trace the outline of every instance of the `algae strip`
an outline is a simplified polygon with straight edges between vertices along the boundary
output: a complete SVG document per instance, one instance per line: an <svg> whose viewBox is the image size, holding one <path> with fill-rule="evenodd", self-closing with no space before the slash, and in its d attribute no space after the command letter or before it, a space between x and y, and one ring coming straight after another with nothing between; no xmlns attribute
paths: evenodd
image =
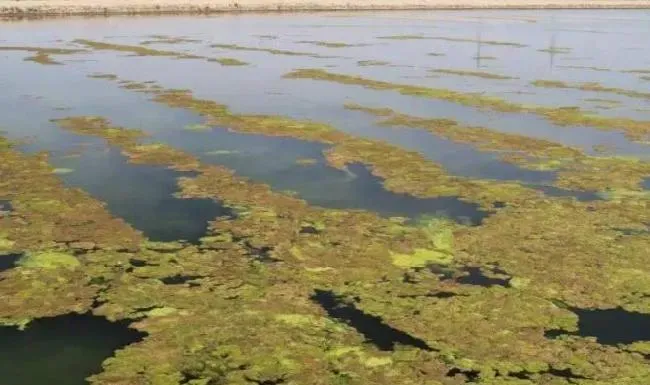
<svg viewBox="0 0 650 385"><path fill-rule="evenodd" d="M208 100L195 99L190 92L183 90L166 90L135 82L124 82L120 86L128 89L134 83L136 91L153 94L153 100L171 107L183 108L197 113L205 117L207 126L219 126L243 133L251 133L274 136L284 136L331 145L324 155L331 166L344 170L348 164L359 163L368 165L372 174L384 179L384 187L393 192L409 194L421 198L431 198L443 196L458 196L462 199L481 204L490 208L495 200L517 204L522 200L538 194L534 191L515 183L501 183L484 180L477 180L451 176L439 165L430 161L418 153L405 150L381 141L360 138L344 133L329 125L317 122L296 120L280 116L234 114L224 105Z"/></svg>
<svg viewBox="0 0 650 385"><path fill-rule="evenodd" d="M552 170L557 171L557 178L553 185L566 189L588 191L616 191L620 193L633 193L642 191L642 181L650 175L650 162L621 157L588 156L580 150L547 140L531 138L523 135L504 133L482 127L464 126L453 120L445 119L422 118L396 112L389 108L373 108L351 103L344 105L347 109L361 111L381 118L377 124L394 127L407 127L420 128L451 141L469 144L481 151L500 153L502 160L518 165L519 167L545 171Z"/></svg>
<svg viewBox="0 0 650 385"><path fill-rule="evenodd" d="M561 81L551 80L534 80L531 84L536 87L548 88L571 89L594 92L611 93L634 98L646 99L650 99L650 93L604 86L596 82L576 83L569 83Z"/></svg>
<svg viewBox="0 0 650 385"><path fill-rule="evenodd" d="M264 52L269 53L273 55L296 56L302 56L316 58L336 58L336 56L326 56L308 52L293 51L269 48L250 47L233 44L213 44L209 47L215 48L231 50L247 51L258 52Z"/></svg>
<svg viewBox="0 0 650 385"><path fill-rule="evenodd" d="M172 57L178 59L194 59L205 60L211 62L216 62L225 66L234 66L247 65L248 63L232 58L214 58L173 51L159 50L141 46L127 45L101 42L82 39L76 39L73 42L95 50L105 50L130 53L136 56L149 56Z"/></svg>
<svg viewBox="0 0 650 385"><path fill-rule="evenodd" d="M507 101L497 97L486 96L482 94L460 92L447 89L432 88L379 81L358 76L334 73L319 69L299 69L286 74L284 77L290 79L307 79L332 82L341 84L362 86L371 89L396 91L404 95L443 100L467 106L487 109L500 112L519 113L531 113L539 115L560 126L587 126L608 131L623 131L628 138L635 141L647 142L650 134L650 122L635 120L627 118L613 118L590 114L577 107L553 107L530 106Z"/></svg>
<svg viewBox="0 0 650 385"><path fill-rule="evenodd" d="M77 49L53 48L21 46L0 46L0 51L21 51L33 53L33 55L25 58L24 61L32 61L44 65L60 65L61 63L56 61L51 58L52 55L66 55L85 52L88 51Z"/></svg>

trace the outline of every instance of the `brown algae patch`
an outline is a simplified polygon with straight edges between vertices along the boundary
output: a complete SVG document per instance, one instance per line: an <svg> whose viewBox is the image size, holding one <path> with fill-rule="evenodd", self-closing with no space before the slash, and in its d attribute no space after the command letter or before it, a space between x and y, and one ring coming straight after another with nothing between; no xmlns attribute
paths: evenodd
<svg viewBox="0 0 650 385"><path fill-rule="evenodd" d="M213 44L209 47L215 48L231 50L247 51L260 52L265 52L273 55L302 56L316 58L334 58L337 56L325 56L313 53L296 51L284 50L268 48L250 47L233 44Z"/></svg>
<svg viewBox="0 0 650 385"><path fill-rule="evenodd" d="M464 70L444 69L433 69L428 71L434 73L457 75L460 76L476 77L488 79L502 80L506 80L517 79L516 77L513 77L481 71Z"/></svg>
<svg viewBox="0 0 650 385"><path fill-rule="evenodd" d="M45 65L60 65L60 63L51 58L51 55L66 55L86 52L88 51L77 49L51 48L20 46L0 46L0 51L20 51L34 53L23 60L30 61Z"/></svg>
<svg viewBox="0 0 650 385"><path fill-rule="evenodd" d="M569 83L561 81L551 80L534 80L531 84L536 87L567 89L572 89L584 91L611 93L634 98L650 99L650 93L604 86L596 82L576 83Z"/></svg>
<svg viewBox="0 0 650 385"><path fill-rule="evenodd" d="M180 52L154 49L146 47L134 45L127 45L101 42L82 39L77 39L72 42L83 45L91 49L98 50L104 50L131 53L134 56L148 56L171 57L178 59L194 59L205 60L211 62L217 62L223 65L245 65L246 63L235 59L225 58L213 58Z"/></svg>
<svg viewBox="0 0 650 385"><path fill-rule="evenodd" d="M523 113L533 113L539 115L560 126L588 126L607 131L623 131L630 139L642 142L647 141L650 134L650 121L640 121L627 118L612 118L591 114L576 107L554 107L530 106L507 101L497 97L486 96L482 94L461 92L447 89L425 87L394 83L370 79L359 76L333 73L320 69L299 69L286 74L284 78L293 79L306 79L326 81L349 85L357 85L372 89L396 91L404 95L443 100L471 107L483 108L500 112Z"/></svg>

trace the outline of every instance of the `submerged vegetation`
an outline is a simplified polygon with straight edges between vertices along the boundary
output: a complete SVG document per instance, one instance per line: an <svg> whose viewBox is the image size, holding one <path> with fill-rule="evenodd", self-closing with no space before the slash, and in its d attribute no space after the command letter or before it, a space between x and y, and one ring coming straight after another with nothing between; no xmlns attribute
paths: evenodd
<svg viewBox="0 0 650 385"><path fill-rule="evenodd" d="M627 118L616 118L594 115L582 110L578 107L546 107L525 105L507 101L499 98L476 93L470 93L438 88L433 88L380 81L352 75L332 73L321 69L299 69L286 74L284 78L293 79L308 79L332 82L349 85L356 85L378 90L387 90L399 92L404 95L443 100L467 106L488 109L500 112L523 113L533 113L541 116L560 126L590 126L598 129L615 131L620 129L630 138L641 142L649 140L650 130L650 122L634 120Z"/></svg>

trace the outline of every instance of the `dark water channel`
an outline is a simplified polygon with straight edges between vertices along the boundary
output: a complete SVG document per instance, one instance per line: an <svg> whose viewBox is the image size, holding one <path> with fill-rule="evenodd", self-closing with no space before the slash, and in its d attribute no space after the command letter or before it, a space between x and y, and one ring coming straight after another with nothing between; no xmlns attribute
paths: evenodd
<svg viewBox="0 0 650 385"><path fill-rule="evenodd" d="M1 385L43 385L47 384L66 385L84 385L88 376L100 372L102 362L113 355L115 350L142 339L144 334L129 328L123 323L113 323L104 318L87 315L70 314L56 317L38 319L31 322L25 330L21 331L14 327L0 327L0 373L2 373Z"/></svg>
<svg viewBox="0 0 650 385"><path fill-rule="evenodd" d="M200 237L205 235L208 222L219 216L231 216L233 211L210 199L180 199L173 196L179 190L177 179L182 176L192 176L191 174L168 169L163 166L129 164L123 155L113 148L105 151L86 151L80 157L67 161L73 172L61 176L67 185L82 188L96 198L106 203L108 208L113 215L123 218L137 229L143 231L148 238L155 241L165 241L184 240L196 243Z"/></svg>
<svg viewBox="0 0 650 385"><path fill-rule="evenodd" d="M578 317L578 331L573 333L562 330L550 330L546 332L546 336L550 338L555 338L564 335L577 335L583 337L595 337L600 344L608 345L629 344L640 341L650 341L650 314L641 313L628 311L620 307L609 309L591 309L569 308L569 310L575 313Z"/></svg>

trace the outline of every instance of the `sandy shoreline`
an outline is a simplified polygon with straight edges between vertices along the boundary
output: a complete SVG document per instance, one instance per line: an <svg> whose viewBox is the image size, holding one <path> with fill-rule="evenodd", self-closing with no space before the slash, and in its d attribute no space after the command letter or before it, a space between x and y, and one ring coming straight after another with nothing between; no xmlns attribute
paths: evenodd
<svg viewBox="0 0 650 385"><path fill-rule="evenodd" d="M138 0L0 0L0 17L12 17L80 15L158 14L177 14L235 12L302 11L366 10L451 9L605 9L650 8L650 0L487 0L427 0L413 1L379 0L367 1L331 0L316 1L312 0L293 0L289 1L267 0L218 0L208 1L158 0L152 1Z"/></svg>

